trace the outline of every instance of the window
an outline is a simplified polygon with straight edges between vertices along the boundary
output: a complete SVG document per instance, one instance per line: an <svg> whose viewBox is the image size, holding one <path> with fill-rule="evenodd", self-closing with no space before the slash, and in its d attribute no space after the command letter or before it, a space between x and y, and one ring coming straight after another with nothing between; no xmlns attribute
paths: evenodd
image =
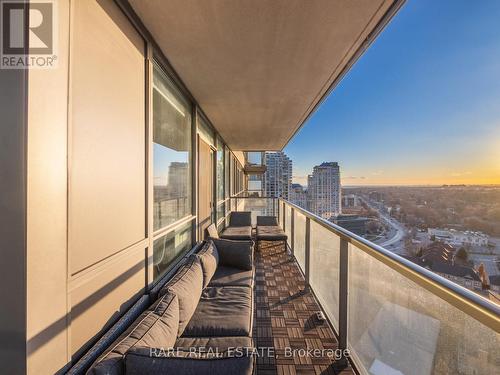
<svg viewBox="0 0 500 375"><path fill-rule="evenodd" d="M230 195L230 158L231 154L229 149L227 146L225 149L225 196L227 199Z"/></svg>
<svg viewBox="0 0 500 375"><path fill-rule="evenodd" d="M248 164L253 165L263 165L263 157L262 159L263 153L261 152L247 152L246 155L247 160Z"/></svg>
<svg viewBox="0 0 500 375"><path fill-rule="evenodd" d="M155 280L165 272L173 261L193 247L191 237L192 225L191 220L185 224L154 241L153 262L154 269L153 276Z"/></svg>
<svg viewBox="0 0 500 375"><path fill-rule="evenodd" d="M224 195L225 187L225 164L224 145L218 137L217 142L217 151L216 172L217 176L216 181L217 184L216 189L217 212L216 214L217 218L217 222L222 219L225 215L225 205L224 201L225 197Z"/></svg>
<svg viewBox="0 0 500 375"><path fill-rule="evenodd" d="M221 140L217 138L217 203L224 199L224 183L225 185L224 178L224 146Z"/></svg>
<svg viewBox="0 0 500 375"><path fill-rule="evenodd" d="M203 117L199 116L198 127L198 133L203 140L208 144L215 147L214 138L214 132L211 127L207 124L203 118Z"/></svg>
<svg viewBox="0 0 500 375"><path fill-rule="evenodd" d="M153 136L154 212L154 230L158 230L191 214L191 168L190 164L191 154L191 108L189 104L175 88L171 82L159 68L155 67L153 79Z"/></svg>

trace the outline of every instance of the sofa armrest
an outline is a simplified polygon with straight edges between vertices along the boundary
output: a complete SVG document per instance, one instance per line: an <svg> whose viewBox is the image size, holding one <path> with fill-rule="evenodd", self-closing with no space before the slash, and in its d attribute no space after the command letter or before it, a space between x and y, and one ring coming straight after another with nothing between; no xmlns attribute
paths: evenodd
<svg viewBox="0 0 500 375"><path fill-rule="evenodd" d="M186 374L208 374L231 375L235 374L250 375L253 373L254 361L251 348L230 348L223 350L213 350L213 348L199 348L200 350L191 351L179 350L176 348L151 348L144 347L133 349L128 352L125 358L126 375L171 374L183 375Z"/></svg>
<svg viewBox="0 0 500 375"><path fill-rule="evenodd" d="M225 266L238 268L244 270L253 270L253 241L239 241L223 239L212 239L219 254L219 264Z"/></svg>

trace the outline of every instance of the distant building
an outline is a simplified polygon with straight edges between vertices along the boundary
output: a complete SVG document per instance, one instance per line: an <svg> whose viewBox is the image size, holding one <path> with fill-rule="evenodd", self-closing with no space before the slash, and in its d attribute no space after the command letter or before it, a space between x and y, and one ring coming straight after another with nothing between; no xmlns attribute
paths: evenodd
<svg viewBox="0 0 500 375"><path fill-rule="evenodd" d="M366 234L366 226L369 220L368 218L357 215L348 215L343 214L336 216L333 220L334 223L355 234L362 236Z"/></svg>
<svg viewBox="0 0 500 375"><path fill-rule="evenodd" d="M460 231L453 229L445 229L429 228L428 233L430 237L435 237L436 240L449 244L453 246L487 246L489 241L489 236L485 234L480 232L466 231Z"/></svg>
<svg viewBox="0 0 500 375"><path fill-rule="evenodd" d="M477 270L476 270L471 266L456 264L453 260L454 255L452 256L444 247L440 252L436 247L431 250L424 251L423 257L404 256L405 258L457 284L474 291L481 292L483 288L481 278Z"/></svg>
<svg viewBox="0 0 500 375"><path fill-rule="evenodd" d="M450 245L443 242L433 242L426 247L426 248L422 250L422 255L421 253L420 259L426 263L433 263L435 262L448 263L453 265L456 251L454 247Z"/></svg>
<svg viewBox="0 0 500 375"><path fill-rule="evenodd" d="M326 162L314 167L312 175L308 177L308 190L310 202L310 210L317 215L327 219L333 216L338 216L341 212L341 193L340 170L338 163L334 162Z"/></svg>
<svg viewBox="0 0 500 375"><path fill-rule="evenodd" d="M473 267L460 265L454 265L438 262L433 263L424 263L422 266L460 285L469 289L480 291L482 290L482 284L481 279L477 272Z"/></svg>
<svg viewBox="0 0 500 375"><path fill-rule="evenodd" d="M490 288L490 290L497 294L500 294L500 275L492 275L494 276L489 276Z"/></svg>
<svg viewBox="0 0 500 375"><path fill-rule="evenodd" d="M437 241L432 243L424 249L423 249L420 257L405 257L408 259L419 265L432 271L460 285L472 290L479 291L483 290L481 277L478 271L471 266L458 261L456 255L456 249L449 244Z"/></svg>
<svg viewBox="0 0 500 375"><path fill-rule="evenodd" d="M291 189L292 175L292 160L283 152L266 152L264 162L267 168L264 177L264 189L267 197L281 197L288 200L289 198L289 193Z"/></svg>
<svg viewBox="0 0 500 375"><path fill-rule="evenodd" d="M188 191L188 186L186 183L188 177L189 169L189 164L185 162L171 162L169 167L168 174L168 190L170 197L177 198L182 198L187 197Z"/></svg>
<svg viewBox="0 0 500 375"><path fill-rule="evenodd" d="M313 176L312 175L308 175L307 177L308 189L307 187L306 198L306 202L307 210L311 212L315 212L313 211L312 196L312 188L311 190L312 184L312 180Z"/></svg>
<svg viewBox="0 0 500 375"><path fill-rule="evenodd" d="M299 184L294 183L291 185L291 189L289 195L289 200L293 203L302 208L307 209L308 209L307 202L307 191L303 186Z"/></svg>
<svg viewBox="0 0 500 375"><path fill-rule="evenodd" d="M359 206L359 199L357 195L353 194L347 194L342 196L342 206L343 208L348 207L355 207Z"/></svg>

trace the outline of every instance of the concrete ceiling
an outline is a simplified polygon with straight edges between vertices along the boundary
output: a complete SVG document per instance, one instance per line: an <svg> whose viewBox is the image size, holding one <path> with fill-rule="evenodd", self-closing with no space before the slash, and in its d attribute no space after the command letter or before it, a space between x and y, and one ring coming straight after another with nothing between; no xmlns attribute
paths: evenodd
<svg viewBox="0 0 500 375"><path fill-rule="evenodd" d="M130 4L154 38L173 67L232 150L281 150L301 126L323 97L366 46L369 41L392 15L401 2L396 0L169 0L129 0Z"/></svg>

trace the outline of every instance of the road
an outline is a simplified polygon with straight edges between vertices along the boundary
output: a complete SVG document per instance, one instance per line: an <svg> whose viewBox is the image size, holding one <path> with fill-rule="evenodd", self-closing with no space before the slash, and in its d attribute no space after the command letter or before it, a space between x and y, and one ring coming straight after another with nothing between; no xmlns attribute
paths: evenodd
<svg viewBox="0 0 500 375"><path fill-rule="evenodd" d="M380 208L363 197L359 196L360 200L364 202L371 208L375 210L379 213L380 219L386 224L392 228L391 233L395 233L391 237L387 239L383 239L376 241L379 245L395 253L402 254L406 253L404 246L404 238L407 232L406 228L400 223L396 220L388 215L385 211L381 210Z"/></svg>
<svg viewBox="0 0 500 375"><path fill-rule="evenodd" d="M391 246L399 241L402 241L406 233L406 229L398 222L395 220L391 218L386 217L381 214L381 216L384 220L387 223L393 227L396 231L396 235L380 244L383 247Z"/></svg>

